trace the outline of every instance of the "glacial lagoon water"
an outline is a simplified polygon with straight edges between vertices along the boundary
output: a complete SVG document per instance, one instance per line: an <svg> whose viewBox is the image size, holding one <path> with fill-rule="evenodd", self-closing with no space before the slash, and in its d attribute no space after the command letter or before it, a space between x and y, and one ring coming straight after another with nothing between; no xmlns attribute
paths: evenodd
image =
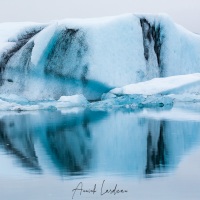
<svg viewBox="0 0 200 200"><path fill-rule="evenodd" d="M127 110L115 111L94 111L87 109L79 109L75 108L66 110L23 112L0 112L0 200L41 200L45 199L52 200L84 199L118 199L122 200L131 199L138 200L142 199L155 200L170 199L174 200L183 199L191 200L200 198L200 112L198 104L173 106L173 108L145 109L134 111ZM116 189L124 192L117 193L108 192ZM76 188L84 190L73 190Z"/></svg>

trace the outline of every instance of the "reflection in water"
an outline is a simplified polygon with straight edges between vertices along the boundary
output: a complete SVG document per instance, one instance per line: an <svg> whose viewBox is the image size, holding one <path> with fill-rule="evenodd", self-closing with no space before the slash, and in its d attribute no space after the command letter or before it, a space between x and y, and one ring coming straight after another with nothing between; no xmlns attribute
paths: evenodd
<svg viewBox="0 0 200 200"><path fill-rule="evenodd" d="M11 157L17 159L19 165L25 169L31 170L37 173L44 174L48 171L51 173L57 173L63 176L76 175L81 175L93 173L116 174L123 174L148 177L156 173L160 173L169 171L176 167L180 161L181 157L200 140L200 123L193 121L163 120L156 120L142 116L136 114L138 113L118 112L105 112L85 110L77 110L72 112L50 111L44 111L29 113L12 113L0 116L0 152L6 152L7 157Z"/></svg>
<svg viewBox="0 0 200 200"><path fill-rule="evenodd" d="M66 173L64 172L67 171L74 173L82 173L83 171L88 169L91 156L90 140L91 138L89 129L87 127L87 122L84 117L77 116L70 119L70 116L66 116L64 123L59 126L53 127L48 127L46 133L46 138L47 142L45 147L48 151L51 157L57 165L62 173Z"/></svg>
<svg viewBox="0 0 200 200"><path fill-rule="evenodd" d="M46 154L50 157L48 161L52 162L55 168L62 174L71 173L81 174L89 168L89 161L91 158L91 136L90 131L88 128L88 123L94 123L104 117L107 113L83 111L77 113L73 112L63 114L60 112L47 112L40 112L32 114L19 114L3 116L0 120L0 146L7 152L9 156L15 156L22 165L37 172L42 172L43 168L38 160L45 156L42 154ZM38 142L43 145L41 146L45 153L37 150Z"/></svg>
<svg viewBox="0 0 200 200"><path fill-rule="evenodd" d="M147 139L147 160L146 171L145 169L146 174L152 174L154 170L159 169L166 166L164 165L168 163L165 162L166 156L166 151L165 147L163 128L164 130L164 122L162 121L158 122L154 122L150 121L149 126L148 134ZM156 135L156 144L152 144L155 143L155 138L152 137L155 135ZM156 128L156 124L157 126L159 128Z"/></svg>
<svg viewBox="0 0 200 200"><path fill-rule="evenodd" d="M41 169L39 166L37 157L35 153L33 139L31 134L29 134L29 132L25 134L22 133L24 132L17 132L15 135L15 128L14 130L15 123L12 121L7 122L7 123L4 121L0 121L0 144L9 154L14 155L20 160L22 165L29 168L39 172Z"/></svg>

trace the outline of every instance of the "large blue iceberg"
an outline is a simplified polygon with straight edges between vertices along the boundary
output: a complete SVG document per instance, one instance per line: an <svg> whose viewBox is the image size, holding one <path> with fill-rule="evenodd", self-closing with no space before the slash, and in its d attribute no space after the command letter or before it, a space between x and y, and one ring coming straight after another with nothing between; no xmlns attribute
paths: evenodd
<svg viewBox="0 0 200 200"><path fill-rule="evenodd" d="M100 100L103 93L107 93L114 88L149 80L154 78L188 74L200 72L200 36L190 32L175 23L166 15L141 15L128 14L120 16L94 19L69 19L51 22L46 24L34 23L0 23L0 94L9 95L16 95L28 99L29 101L42 100L57 100L62 96L67 96L80 94L85 96L87 100Z"/></svg>

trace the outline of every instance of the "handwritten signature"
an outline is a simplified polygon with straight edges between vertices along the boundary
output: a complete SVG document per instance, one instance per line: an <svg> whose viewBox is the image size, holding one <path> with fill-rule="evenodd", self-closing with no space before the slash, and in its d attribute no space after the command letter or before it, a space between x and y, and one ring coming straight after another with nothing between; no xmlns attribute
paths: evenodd
<svg viewBox="0 0 200 200"><path fill-rule="evenodd" d="M114 195L128 193L128 190L122 189L118 189L118 184L115 184L115 186L113 188L105 189L105 181L104 179L101 185L101 188L99 192L97 190L97 184L93 184L95 185L91 188L87 189L84 188L83 182L79 182L75 189L72 190L73 194L72 193L72 198L73 200L75 196L78 192L81 196L84 193L89 193L93 195L96 193L99 193L101 196L106 195Z"/></svg>

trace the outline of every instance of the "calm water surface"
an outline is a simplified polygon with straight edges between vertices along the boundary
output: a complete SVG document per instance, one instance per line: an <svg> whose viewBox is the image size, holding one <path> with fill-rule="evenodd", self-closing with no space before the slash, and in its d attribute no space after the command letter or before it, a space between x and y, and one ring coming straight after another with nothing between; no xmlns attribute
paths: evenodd
<svg viewBox="0 0 200 200"><path fill-rule="evenodd" d="M93 189L96 183L96 193L86 193L78 191L74 194L74 199L134 199L138 200L143 199L187 199L200 199L200 114L198 107L194 106L186 106L177 106L169 110L161 109L157 110L149 109L134 111L122 111L114 112L83 110L74 109L70 110L52 111L23 112L19 113L13 112L0 112L0 199L5 200L41 200L45 199L56 200L72 199L73 191L81 181L83 189ZM102 186L104 180L103 190L115 188L116 184L118 189L122 189L127 191L127 193L113 194L101 194Z"/></svg>

